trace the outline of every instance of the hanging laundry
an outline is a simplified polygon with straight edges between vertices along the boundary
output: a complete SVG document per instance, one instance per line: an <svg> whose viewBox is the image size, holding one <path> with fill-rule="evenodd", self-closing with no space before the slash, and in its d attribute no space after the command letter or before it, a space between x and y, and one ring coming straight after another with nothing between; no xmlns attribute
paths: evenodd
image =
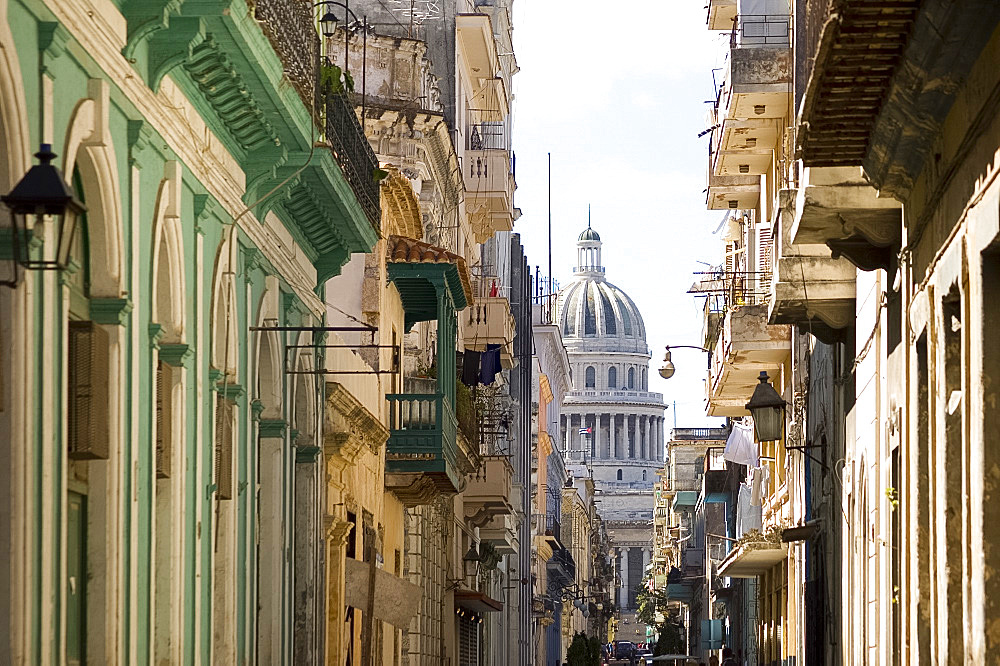
<svg viewBox="0 0 1000 666"><path fill-rule="evenodd" d="M733 423L731 432L725 446L723 457L728 461L753 467L757 467L759 463L758 445L754 440L752 427L737 423Z"/></svg>
<svg viewBox="0 0 1000 666"><path fill-rule="evenodd" d="M500 345L488 344L486 351L481 354L479 381L486 386L494 383L496 375L501 371L500 358Z"/></svg>
<svg viewBox="0 0 1000 666"><path fill-rule="evenodd" d="M463 355L463 363L461 379L462 383L469 387L473 387L479 384L481 355L478 351L466 349Z"/></svg>
<svg viewBox="0 0 1000 666"><path fill-rule="evenodd" d="M492 280L490 291L488 297L495 298L499 296L499 289L496 280Z"/></svg>
<svg viewBox="0 0 1000 666"><path fill-rule="evenodd" d="M752 501L752 494L751 487L746 484L740 484L737 503L736 528L736 538L739 538L751 530L760 530L762 523L762 513L760 505L754 505Z"/></svg>
<svg viewBox="0 0 1000 666"><path fill-rule="evenodd" d="M765 466L750 469L750 482L751 494L750 503L754 506L761 506L763 497L767 491L769 481L770 473L769 469Z"/></svg>

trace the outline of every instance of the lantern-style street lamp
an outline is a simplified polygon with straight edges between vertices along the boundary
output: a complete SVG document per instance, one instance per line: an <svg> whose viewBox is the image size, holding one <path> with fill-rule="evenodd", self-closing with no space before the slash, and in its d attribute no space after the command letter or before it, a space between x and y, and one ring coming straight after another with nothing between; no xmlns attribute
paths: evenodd
<svg viewBox="0 0 1000 666"><path fill-rule="evenodd" d="M481 558L474 542L463 558L463 568L464 576L467 581L471 579L470 587L474 586L474 582L479 573Z"/></svg>
<svg viewBox="0 0 1000 666"><path fill-rule="evenodd" d="M61 171L51 163L56 156L51 149L51 145L43 143L35 155L40 164L33 165L9 193L0 198L10 211L12 224L13 260L26 269L41 270L64 270L69 262L69 256L78 220L86 208L76 197L71 187L66 181ZM43 216L51 216L56 226L56 247L53 259L33 259L28 256L26 244L29 227L28 222L29 216L34 216L32 228L40 223ZM25 237L22 241L22 231Z"/></svg>
<svg viewBox="0 0 1000 666"><path fill-rule="evenodd" d="M753 418L755 438L759 442L773 441L782 439L784 432L784 426L786 402L769 383L769 378L766 372L762 371L759 376L759 383L755 388L750 400L745 406Z"/></svg>

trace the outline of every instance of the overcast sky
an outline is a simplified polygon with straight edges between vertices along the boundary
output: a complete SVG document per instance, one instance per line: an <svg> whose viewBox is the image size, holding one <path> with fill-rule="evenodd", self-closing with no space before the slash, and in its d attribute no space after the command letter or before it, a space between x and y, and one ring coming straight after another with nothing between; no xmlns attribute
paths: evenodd
<svg viewBox="0 0 1000 666"><path fill-rule="evenodd" d="M673 404L676 400L677 426L688 427L720 422L704 416L705 353L679 349L672 354L678 372L667 382L657 375L665 344L701 344L702 301L686 293L703 262L720 263L722 252L719 236L713 235L724 213L705 209L707 138L696 137L705 127L708 100L713 97L712 68L719 65L723 36L707 31L703 2L687 0L597 2L593 1L517 0L513 3L515 51L520 71L514 78L514 119L513 144L517 159L516 205L524 211L514 230L520 233L531 265L547 269L547 152L552 154L552 248L554 277L565 285L572 277L576 238L587 222L587 205L591 204L593 228L601 235L607 279L629 293L642 312L652 353L650 390L662 392L669 407L665 416L668 428L674 424Z"/></svg>

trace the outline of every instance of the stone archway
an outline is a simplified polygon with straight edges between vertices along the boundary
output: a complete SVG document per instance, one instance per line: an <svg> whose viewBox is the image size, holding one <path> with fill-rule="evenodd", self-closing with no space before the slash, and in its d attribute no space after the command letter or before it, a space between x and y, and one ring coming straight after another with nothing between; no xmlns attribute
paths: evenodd
<svg viewBox="0 0 1000 666"><path fill-rule="evenodd" d="M158 340L150 369L154 384L152 411L154 415L152 436L154 468L153 621L153 652L156 663L175 663L182 660L183 612L183 568L184 554L183 495L186 484L184 443L186 370L184 364L187 352L185 341L185 261L180 216L180 168L176 162L169 162L157 195L153 225L153 240L151 258L151 325L159 327Z"/></svg>

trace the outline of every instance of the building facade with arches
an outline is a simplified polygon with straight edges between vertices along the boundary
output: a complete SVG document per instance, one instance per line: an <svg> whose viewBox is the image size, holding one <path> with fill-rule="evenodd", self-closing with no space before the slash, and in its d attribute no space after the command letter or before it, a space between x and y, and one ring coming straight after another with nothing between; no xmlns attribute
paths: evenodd
<svg viewBox="0 0 1000 666"><path fill-rule="evenodd" d="M370 252L379 236L379 189L356 187L348 172L359 165L336 158L313 115L313 50L320 40L309 14L268 15L281 2L246 5L239 11L208 4L184 12L153 3L0 0L0 193L7 193L26 174L40 145L52 146L56 163L85 209L74 234L68 264L62 270L26 270L14 259L51 259L61 230L53 219L28 216L26 245L14 247L10 211L0 210L0 470L0 534L6 549L0 576L0 663L292 663L294 654L322 655L325 626L321 595L327 575L323 422L326 388L313 371L337 361L361 370L361 361L329 358L309 329L324 324L323 286L353 252ZM355 382L351 398L380 414L381 398ZM297 52L276 22L290 20L302 41Z"/></svg>
<svg viewBox="0 0 1000 666"><path fill-rule="evenodd" d="M621 583L615 600L620 608L635 608L635 589L652 557L652 488L664 458L664 404L662 394L648 391L649 357L644 322L636 304L623 290L607 281L601 258L602 240L590 224L577 239L577 262L572 280L559 291L556 318L571 362L573 386L566 396L560 423L561 440L568 459L593 477L597 491L595 499L600 518L618 529L612 533L612 556ZM624 540L616 544L614 535L620 531Z"/></svg>

